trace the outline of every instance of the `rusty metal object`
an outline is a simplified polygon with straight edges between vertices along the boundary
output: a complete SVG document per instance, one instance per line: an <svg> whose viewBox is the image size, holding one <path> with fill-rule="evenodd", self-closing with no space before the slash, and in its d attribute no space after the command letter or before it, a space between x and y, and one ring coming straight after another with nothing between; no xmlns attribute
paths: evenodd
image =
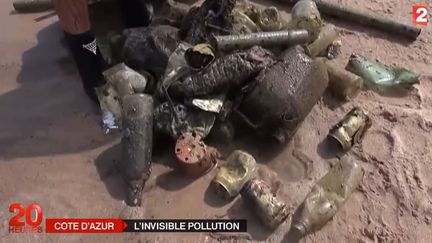
<svg viewBox="0 0 432 243"><path fill-rule="evenodd" d="M153 99L150 95L140 94L134 94L132 95L128 95L123 98L123 119L122 126L123 124L122 149L122 161L119 168L128 185L128 198L127 203L132 206L141 206L141 196L143 188L151 173L153 137Z"/></svg>
<svg viewBox="0 0 432 243"><path fill-rule="evenodd" d="M298 44L303 44L309 42L309 36L307 30L291 30L287 31L264 32L239 35L232 35L214 36L212 41L214 46L220 51L225 51L239 49L244 49L249 48L255 45L266 47L283 46L290 46Z"/></svg>
<svg viewBox="0 0 432 243"><path fill-rule="evenodd" d="M236 150L229 156L224 164L220 167L218 172L214 178L211 185L217 194L222 197L227 199L231 199L237 196L240 192L246 183L252 179L256 176L256 162L253 156L245 152L240 150Z"/></svg>
<svg viewBox="0 0 432 243"><path fill-rule="evenodd" d="M273 194L270 187L260 180L254 179L249 182L241 192L242 198L245 203L250 205L251 209L255 212L263 224L271 228L271 229L275 229L287 219L290 213L288 208L284 202Z"/></svg>
<svg viewBox="0 0 432 243"><path fill-rule="evenodd" d="M372 122L368 114L359 108L355 107L336 125L331 129L329 134L329 138L336 140L337 142L343 150L347 150L351 148L355 144L360 142L364 136L366 132L371 126Z"/></svg>
<svg viewBox="0 0 432 243"><path fill-rule="evenodd" d="M336 64L331 62L327 62L327 66L329 78L329 87L333 94L343 99L347 100L356 97L363 87L363 79L360 77L342 68L336 66Z"/></svg>
<svg viewBox="0 0 432 243"><path fill-rule="evenodd" d="M204 143L202 139L198 134L194 133L183 133L178 139L176 143L175 150L176 155L178 159L181 163L181 167L188 176L194 177L198 177L203 175L209 172L217 163L217 158L220 156L216 149L208 146Z"/></svg>
<svg viewBox="0 0 432 243"><path fill-rule="evenodd" d="M232 88L237 88L243 85L262 70L264 68L270 65L274 62L273 55L268 51L260 47L257 46L242 52L235 53L218 58L204 69L172 84L168 90L171 95L182 97L200 97L213 94L217 94L229 91Z"/></svg>
<svg viewBox="0 0 432 243"><path fill-rule="evenodd" d="M290 138L296 131L298 126L309 113L315 104L319 101L328 85L328 77L326 65L321 59L313 60L305 54L302 48L297 46L284 52L281 57L282 61L262 71L256 78L256 85L245 97L238 111L242 118L258 132L264 135L270 135L277 139L281 143Z"/></svg>
<svg viewBox="0 0 432 243"><path fill-rule="evenodd" d="M326 24L321 30L316 40L305 48L306 52L306 53L312 57L316 57L317 56L328 48L338 36L338 32L333 24Z"/></svg>

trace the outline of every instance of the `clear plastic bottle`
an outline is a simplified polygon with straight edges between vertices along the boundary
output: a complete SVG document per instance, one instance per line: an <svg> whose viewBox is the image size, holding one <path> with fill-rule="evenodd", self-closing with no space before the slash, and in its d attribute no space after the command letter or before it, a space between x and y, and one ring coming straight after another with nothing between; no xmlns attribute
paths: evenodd
<svg viewBox="0 0 432 243"><path fill-rule="evenodd" d="M303 208L300 217L293 225L300 235L303 236L314 230L318 229L323 226L332 218L362 181L364 174L363 168L349 156L344 156L313 188L306 198L303 204Z"/></svg>

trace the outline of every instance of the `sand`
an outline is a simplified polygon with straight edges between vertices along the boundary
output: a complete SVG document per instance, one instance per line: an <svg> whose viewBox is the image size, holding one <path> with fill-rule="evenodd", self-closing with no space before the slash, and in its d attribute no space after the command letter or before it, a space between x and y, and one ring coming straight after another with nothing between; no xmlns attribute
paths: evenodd
<svg viewBox="0 0 432 243"><path fill-rule="evenodd" d="M0 242L214 242L225 239L229 242L261 241L274 242L289 242L290 219L273 233L265 229L239 199L228 203L218 199L207 187L215 171L196 180L186 179L178 169L171 148L156 151L152 176L146 187L144 207L137 210L125 209L124 184L112 164L119 159L119 135L105 136L101 130L98 110L85 95L72 60L61 41L61 32L55 16L34 21L47 13L12 15L12 0L0 1L1 34L0 39L0 206ZM370 112L373 123L363 142L353 148L353 152L367 172L361 187L351 197L330 223L319 231L304 238L303 242L432 242L432 88L432 36L429 25L414 43L373 30L330 19L341 30L342 54L336 61L342 65L346 63L350 54L354 52L377 58L386 63L400 65L421 74L421 83L409 94L402 96L381 96L366 90L351 102L339 102L327 93L311 112L289 144L282 147L265 146L247 137L223 146L217 145L225 156L235 149L244 149L255 156L261 167L261 174L287 203L293 213L314 184L337 160L325 141L328 130L354 106L358 106ZM233 235L181 234L55 235L43 234L8 234L7 227L11 215L7 207L14 202L26 204L36 202L43 207L45 217L110 217L129 216L153 218L245 218L249 220L249 234ZM338 0L342 4L368 10L406 22L410 22L412 5L419 1L375 0L368 1ZM271 5L270 0L260 2Z"/></svg>

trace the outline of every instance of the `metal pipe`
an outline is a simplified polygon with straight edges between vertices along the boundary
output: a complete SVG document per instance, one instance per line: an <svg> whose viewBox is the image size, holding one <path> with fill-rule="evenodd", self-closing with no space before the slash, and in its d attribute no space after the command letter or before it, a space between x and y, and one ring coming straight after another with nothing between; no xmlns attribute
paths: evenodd
<svg viewBox="0 0 432 243"><path fill-rule="evenodd" d="M306 43L309 41L309 36L308 31L304 30L291 30L287 31L264 32L256 33L249 34L239 35L213 36L214 45L219 51L223 51L237 49L245 49L251 47L255 45L259 45L264 47L273 46L289 46Z"/></svg>
<svg viewBox="0 0 432 243"><path fill-rule="evenodd" d="M51 0L15 0L14 2L13 0L13 5L14 9L18 12L35 12L48 10L53 8L53 1Z"/></svg>
<svg viewBox="0 0 432 243"><path fill-rule="evenodd" d="M402 23L386 17L380 16L364 11L345 6L341 6L337 4L331 3L324 0L313 0L316 4L320 12L329 16L332 16L340 18L378 29L391 33L403 36L408 38L414 40L420 35L422 29L417 27ZM276 0L279 2L290 4L298 3L298 0Z"/></svg>

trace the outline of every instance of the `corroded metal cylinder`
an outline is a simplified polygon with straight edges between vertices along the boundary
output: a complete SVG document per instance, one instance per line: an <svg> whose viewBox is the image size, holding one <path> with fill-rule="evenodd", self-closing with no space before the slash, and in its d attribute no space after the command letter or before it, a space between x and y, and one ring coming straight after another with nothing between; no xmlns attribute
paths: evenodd
<svg viewBox="0 0 432 243"><path fill-rule="evenodd" d="M43 11L54 8L53 1L51 0L14 0L13 3L14 9L19 12L34 12Z"/></svg>
<svg viewBox="0 0 432 243"><path fill-rule="evenodd" d="M372 122L368 114L359 108L355 107L336 125L331 129L329 134L329 138L336 140L343 150L347 150L351 148L354 144L359 143L364 136L366 132L371 126Z"/></svg>
<svg viewBox="0 0 432 243"><path fill-rule="evenodd" d="M271 190L269 186L262 181L257 179L250 181L241 192L242 200L251 207L251 208L257 215L263 224L273 229L275 229L287 219L290 213L288 208L285 203L274 195Z"/></svg>
<svg viewBox="0 0 432 243"><path fill-rule="evenodd" d="M123 98L123 123L122 152L122 162L120 169L129 186L128 199L128 205L137 206L141 204L141 194L144 187L145 183L149 177L151 172L153 136L153 99L150 95L140 94L135 94L131 95L128 95Z"/></svg>
<svg viewBox="0 0 432 243"><path fill-rule="evenodd" d="M420 34L422 29L418 27L412 26L404 23L398 22L396 20L371 13L350 7L345 6L341 6L340 4L330 2L327 0L313 0L316 4L320 12L326 15L340 18L344 20L348 20L353 22L371 27L390 33L395 34L406 37L410 39L415 40ZM277 0L280 2L291 4L297 2L297 0Z"/></svg>
<svg viewBox="0 0 432 243"><path fill-rule="evenodd" d="M236 197L247 182L252 179L256 176L256 162L253 156L245 152L238 150L236 150L228 157L226 162L220 167L218 172L212 182L212 186L218 195L224 198L229 199Z"/></svg>
<svg viewBox="0 0 432 243"><path fill-rule="evenodd" d="M369 13L356 9L338 4L332 3L325 0L314 0L318 7L320 11L328 15L332 16L339 17L345 20L349 20L361 24L373 27L387 32L396 34L407 37L415 40L419 36L421 32L421 28L415 27L410 25L395 21L394 19L388 18L382 16Z"/></svg>
<svg viewBox="0 0 432 243"><path fill-rule="evenodd" d="M285 31L264 32L239 35L214 36L213 45L220 51L224 51L238 49L245 49L257 45L265 47L280 46L289 46L306 43L309 41L309 33L305 30L291 30Z"/></svg>
<svg viewBox="0 0 432 243"><path fill-rule="evenodd" d="M203 175L210 171L217 163L217 158L220 156L216 149L206 145L202 140L200 136L194 132L190 133L185 133L181 134L176 143L175 150L176 155L179 161L184 172L189 176L194 177L198 177Z"/></svg>

